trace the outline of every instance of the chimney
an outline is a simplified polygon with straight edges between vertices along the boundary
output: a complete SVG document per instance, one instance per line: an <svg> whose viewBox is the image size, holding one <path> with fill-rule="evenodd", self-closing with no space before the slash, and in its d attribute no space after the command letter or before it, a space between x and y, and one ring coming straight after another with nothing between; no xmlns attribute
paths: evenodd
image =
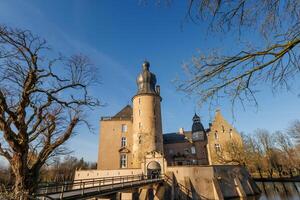
<svg viewBox="0 0 300 200"><path fill-rule="evenodd" d="M184 129L183 128L179 128L179 132L178 133L182 135L184 135Z"/></svg>
<svg viewBox="0 0 300 200"><path fill-rule="evenodd" d="M158 85L156 85L156 89L155 89L157 94L160 95L160 86Z"/></svg>

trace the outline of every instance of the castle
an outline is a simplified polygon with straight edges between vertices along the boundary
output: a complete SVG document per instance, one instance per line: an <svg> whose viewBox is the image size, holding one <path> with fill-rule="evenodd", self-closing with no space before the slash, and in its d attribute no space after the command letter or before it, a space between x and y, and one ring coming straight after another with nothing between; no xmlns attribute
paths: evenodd
<svg viewBox="0 0 300 200"><path fill-rule="evenodd" d="M138 90L132 98L132 106L128 105L115 115L110 117L102 117L100 123L100 135L98 159L98 170L76 171L75 179L106 177L139 174L144 174L149 176L161 174L168 174L175 181L184 185L194 192L192 198L196 199L201 196L211 199L221 199L224 197L234 197L252 195L257 193L255 185L251 180L249 175L245 169L233 162L230 162L230 152L226 152L227 143L233 145L237 144L242 146L242 139L238 132L224 119L220 111L218 109L214 119L207 129L205 129L199 117L196 113L192 119L192 124L191 131L185 131L181 128L178 132L172 133L162 133L162 126L160 87L156 83L156 76L148 70L150 66L149 62L145 61L142 66L142 70L137 79ZM157 199L176 198L173 193L171 198L166 186L164 186L164 192L157 193ZM141 189L139 199L144 199L143 192L146 189ZM121 199L131 199L128 196ZM232 188L227 187L232 184Z"/></svg>
<svg viewBox="0 0 300 200"><path fill-rule="evenodd" d="M144 61L142 72L138 75L137 82L138 90L132 99L132 107L128 105L115 115L111 117L102 117L100 123L100 135L98 159L98 169L101 170L127 168L140 168L145 155L150 152L157 152L162 154L166 160L168 165L202 165L223 164L219 158L218 153L226 151L225 147L227 143L234 140L234 143L242 143L241 135L224 119L219 110L217 110L215 118L206 130L201 122L200 118L196 113L192 119L193 122L191 131L185 131L181 128L177 133L162 133L161 110L160 103L162 99L160 95L160 88L156 83L156 76L149 71L149 63ZM109 160L105 159L107 157L111 158ZM223 152L222 156L225 156Z"/></svg>

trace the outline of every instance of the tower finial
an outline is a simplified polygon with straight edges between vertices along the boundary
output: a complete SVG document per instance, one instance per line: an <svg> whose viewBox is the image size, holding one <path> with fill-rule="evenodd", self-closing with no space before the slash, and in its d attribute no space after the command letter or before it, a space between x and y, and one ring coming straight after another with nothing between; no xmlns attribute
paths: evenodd
<svg viewBox="0 0 300 200"><path fill-rule="evenodd" d="M148 62L145 58L145 62L144 60L142 67L143 65L143 70L147 70L148 72L150 65L149 60Z"/></svg>

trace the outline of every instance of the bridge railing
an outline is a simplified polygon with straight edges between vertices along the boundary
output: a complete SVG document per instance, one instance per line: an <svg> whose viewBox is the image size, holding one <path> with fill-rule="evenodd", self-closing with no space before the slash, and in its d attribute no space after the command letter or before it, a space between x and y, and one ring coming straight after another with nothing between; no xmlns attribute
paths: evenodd
<svg viewBox="0 0 300 200"><path fill-rule="evenodd" d="M72 182L60 182L43 184L39 186L38 192L35 196L48 196L52 194L56 194L58 193L60 194L60 198L63 198L64 193L68 192L69 191L81 191L82 196L87 190L88 189L93 188L97 188L99 192L104 186L105 186L112 190L116 186L120 187L124 187L125 184L131 183L132 186L134 182L143 183L145 183L158 180L163 179L163 175L153 176L147 176L143 174L138 174L140 175L117 176L112 177L108 177L89 179L76 180Z"/></svg>

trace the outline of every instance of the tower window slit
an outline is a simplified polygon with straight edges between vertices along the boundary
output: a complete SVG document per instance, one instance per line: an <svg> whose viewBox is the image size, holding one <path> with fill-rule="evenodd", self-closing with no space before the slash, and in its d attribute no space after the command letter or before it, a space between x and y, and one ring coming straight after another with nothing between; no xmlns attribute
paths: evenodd
<svg viewBox="0 0 300 200"><path fill-rule="evenodd" d="M214 135L216 140L219 138L218 133L216 130L215 134L216 135Z"/></svg>

